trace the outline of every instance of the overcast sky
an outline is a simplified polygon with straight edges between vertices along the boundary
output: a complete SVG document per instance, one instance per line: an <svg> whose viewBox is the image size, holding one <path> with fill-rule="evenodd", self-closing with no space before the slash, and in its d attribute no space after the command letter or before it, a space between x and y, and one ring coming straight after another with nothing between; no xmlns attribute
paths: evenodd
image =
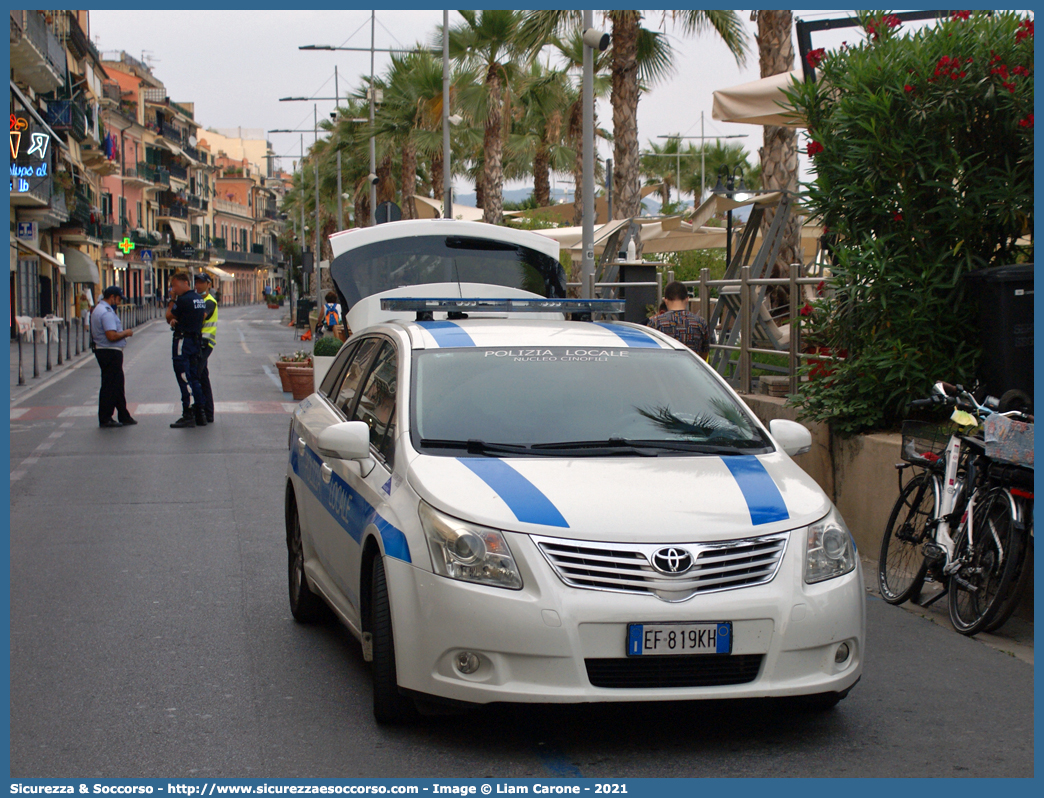
<svg viewBox="0 0 1044 798"><path fill-rule="evenodd" d="M369 72L370 52L300 52L299 45L318 44L366 48L370 47L370 10L114 11L90 11L90 37L103 54L124 50L134 57L152 60L154 74L164 83L172 100L194 102L197 123L212 128L313 129L312 103L280 103L279 98L288 96L333 97L335 64L339 72L341 96ZM661 134L701 135L701 111L705 135L747 134L748 138L734 139L755 156L763 135L760 127L717 122L711 118L712 91L759 78L757 52L748 11L738 12L751 33L751 55L742 69L713 34L683 38L667 23L677 55L675 75L643 95L639 105L639 135L643 150ZM427 43L442 20L442 10L377 11L374 39L376 48L409 47L420 41ZM269 139L287 171L300 151L300 134L269 134ZM597 108L601 125L611 129L611 109L606 101ZM646 27L660 28L662 13L646 12ZM804 18L845 15L849 12L794 12ZM379 75L387 65L389 55L377 52L374 67ZM317 103L320 120L333 109L332 100ZM611 158L611 145L601 142L599 156ZM594 25L609 28L597 11ZM456 12L450 11L451 26L462 20ZM472 190L457 183L461 194ZM313 137L305 133L305 148Z"/></svg>

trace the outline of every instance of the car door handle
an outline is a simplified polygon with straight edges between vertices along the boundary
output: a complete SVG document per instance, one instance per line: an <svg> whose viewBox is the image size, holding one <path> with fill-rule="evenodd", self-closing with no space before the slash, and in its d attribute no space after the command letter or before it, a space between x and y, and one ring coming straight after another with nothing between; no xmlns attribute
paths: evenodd
<svg viewBox="0 0 1044 798"><path fill-rule="evenodd" d="M325 463L321 463L321 475L323 482L328 484L332 477L333 469Z"/></svg>
<svg viewBox="0 0 1044 798"><path fill-rule="evenodd" d="M297 452L299 456L303 456L305 449L306 445L304 439L299 436L296 443Z"/></svg>

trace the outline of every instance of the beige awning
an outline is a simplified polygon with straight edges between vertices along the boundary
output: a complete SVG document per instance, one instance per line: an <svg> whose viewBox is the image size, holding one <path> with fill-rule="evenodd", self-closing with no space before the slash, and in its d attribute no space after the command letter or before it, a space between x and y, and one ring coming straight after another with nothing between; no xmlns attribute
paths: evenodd
<svg viewBox="0 0 1044 798"><path fill-rule="evenodd" d="M701 226L707 221L716 215L744 206L757 204L771 207L778 204L782 196L782 192L772 192L764 194L759 194L743 200L730 199L724 196L711 193L708 199L692 212L687 220L696 227Z"/></svg>
<svg viewBox="0 0 1044 798"><path fill-rule="evenodd" d="M717 120L736 123L781 126L795 128L806 128L804 120L791 107L782 90L802 78L798 71L791 71L713 92L712 117Z"/></svg>
<svg viewBox="0 0 1044 798"><path fill-rule="evenodd" d="M192 243L188 231L188 223L177 219L168 219L167 222L170 226L175 239L180 242L187 243Z"/></svg>
<svg viewBox="0 0 1044 798"><path fill-rule="evenodd" d="M443 212L443 201L417 195L413 195L419 219L427 219L442 218ZM467 221L483 221L483 210L475 207L455 203L451 206L454 218Z"/></svg>
<svg viewBox="0 0 1044 798"><path fill-rule="evenodd" d="M575 210L575 202L566 202L534 209L519 211L506 211L503 215L509 219L513 217L535 218L560 224L569 224L573 221ZM606 196L597 196L595 200L595 225L603 224L608 221L608 202ZM652 184L640 187L640 195L643 199L653 193L659 191L661 184Z"/></svg>
<svg viewBox="0 0 1044 798"><path fill-rule="evenodd" d="M98 265L90 257L80 250L69 247L63 247L62 251L66 262L66 276L69 281L74 282L94 284L100 283L100 271Z"/></svg>
<svg viewBox="0 0 1044 798"><path fill-rule="evenodd" d="M34 246L20 240L16 240L17 246L32 255L40 258L59 268L60 272L65 274L65 264Z"/></svg>
<svg viewBox="0 0 1044 798"><path fill-rule="evenodd" d="M235 277L230 273L215 266L209 266L205 269L217 278L221 282L235 281Z"/></svg>

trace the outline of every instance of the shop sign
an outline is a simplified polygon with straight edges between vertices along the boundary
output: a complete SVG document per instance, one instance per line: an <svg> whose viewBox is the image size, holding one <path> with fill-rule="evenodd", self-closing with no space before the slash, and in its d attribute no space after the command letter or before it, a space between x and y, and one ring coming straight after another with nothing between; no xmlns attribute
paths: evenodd
<svg viewBox="0 0 1044 798"><path fill-rule="evenodd" d="M47 178L49 174L49 162L47 158L49 149L50 137L46 132L32 132L29 118L24 115L12 113L10 117L10 150L11 154L10 173L10 189L12 193L24 193L31 190L30 178Z"/></svg>
<svg viewBox="0 0 1044 798"><path fill-rule="evenodd" d="M35 247L39 244L39 231L38 222L26 221L24 222L17 222L17 230L16 234L18 240Z"/></svg>

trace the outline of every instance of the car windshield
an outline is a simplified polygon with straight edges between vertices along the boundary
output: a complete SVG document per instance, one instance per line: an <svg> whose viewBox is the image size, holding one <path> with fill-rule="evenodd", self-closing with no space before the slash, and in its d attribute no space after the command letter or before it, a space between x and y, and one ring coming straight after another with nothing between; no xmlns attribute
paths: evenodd
<svg viewBox="0 0 1044 798"><path fill-rule="evenodd" d="M773 448L750 414L712 374L688 353L674 350L551 347L539 348L429 350L415 353L411 429L414 445L428 454L460 455L462 449L472 454L564 456L583 455L654 455L679 453L750 454L769 452Z"/></svg>
<svg viewBox="0 0 1044 798"><path fill-rule="evenodd" d="M481 283L524 289L546 297L565 297L565 275L560 263L549 256L524 246L465 236L417 236L383 241L353 249L337 257L332 264L331 274L349 308L365 297L401 286L451 282Z"/></svg>

